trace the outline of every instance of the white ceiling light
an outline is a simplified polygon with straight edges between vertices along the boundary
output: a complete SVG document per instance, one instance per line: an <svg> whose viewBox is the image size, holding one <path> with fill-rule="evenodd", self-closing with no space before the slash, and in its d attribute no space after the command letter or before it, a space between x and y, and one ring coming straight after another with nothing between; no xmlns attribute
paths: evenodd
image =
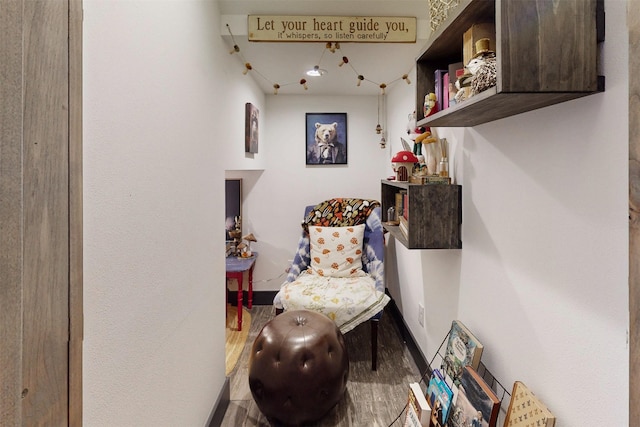
<svg viewBox="0 0 640 427"><path fill-rule="evenodd" d="M320 69L318 65L317 65L312 69L307 71L306 73L308 76L317 77L321 76L327 73L328 72L324 69Z"/></svg>

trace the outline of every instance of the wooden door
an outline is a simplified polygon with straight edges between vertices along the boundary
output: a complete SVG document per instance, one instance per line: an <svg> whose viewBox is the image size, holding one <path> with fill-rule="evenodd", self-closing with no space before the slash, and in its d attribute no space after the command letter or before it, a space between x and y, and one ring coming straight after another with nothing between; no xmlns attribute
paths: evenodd
<svg viewBox="0 0 640 427"><path fill-rule="evenodd" d="M0 385L0 417L3 425L81 425L82 264L81 171L81 0L1 0L0 5L0 127L0 269Z"/></svg>
<svg viewBox="0 0 640 427"><path fill-rule="evenodd" d="M629 148L629 291L630 316L629 321L629 346L630 350L629 359L629 426L636 426L640 416L640 77L638 73L640 69L640 2L634 1L628 1L627 20L629 27Z"/></svg>

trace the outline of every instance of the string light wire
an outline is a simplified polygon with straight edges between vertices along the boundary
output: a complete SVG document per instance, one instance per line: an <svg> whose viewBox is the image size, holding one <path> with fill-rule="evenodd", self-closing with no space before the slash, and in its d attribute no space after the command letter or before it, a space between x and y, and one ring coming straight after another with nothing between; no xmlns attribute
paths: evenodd
<svg viewBox="0 0 640 427"><path fill-rule="evenodd" d="M229 54L237 54L246 65L244 72L246 74L250 71L255 73L268 82L275 88L280 88L294 84L298 85L302 85L300 82L305 79L300 79L292 82L282 83L275 82L261 72L245 58L230 28L229 24L225 24L233 43L233 48ZM370 79L359 73L353 64L349 61L348 56L341 55L338 67L346 64L350 67L357 77L357 86L361 86L362 80L380 87L382 96L390 85L403 79L407 84L411 84L407 73L389 82L378 82ZM319 59L315 67L319 68L324 56L327 51L334 53L338 50L343 50L339 43L327 42L324 47ZM306 83L303 89L307 89Z"/></svg>

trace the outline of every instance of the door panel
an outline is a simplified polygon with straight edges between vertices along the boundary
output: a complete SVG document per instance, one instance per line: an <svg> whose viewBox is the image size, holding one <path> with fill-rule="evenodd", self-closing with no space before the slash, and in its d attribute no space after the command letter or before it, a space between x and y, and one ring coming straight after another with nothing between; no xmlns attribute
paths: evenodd
<svg viewBox="0 0 640 427"><path fill-rule="evenodd" d="M68 72L68 5L66 1L51 1L25 1L24 6L24 125L23 142L24 200L23 344L23 404L22 409L23 425L66 425L68 416L69 267L68 130L69 99Z"/></svg>
<svg viewBox="0 0 640 427"><path fill-rule="evenodd" d="M82 181L81 70L82 0L0 0L0 7L0 100L0 272L0 424L19 426L81 425L82 421Z"/></svg>
<svg viewBox="0 0 640 427"><path fill-rule="evenodd" d="M629 220L629 309L630 313L629 348L629 426L635 426L640 418L640 190L640 117L638 113L640 106L640 2L634 1L628 1L627 19L629 28L629 122Z"/></svg>
<svg viewBox="0 0 640 427"><path fill-rule="evenodd" d="M0 59L0 160L0 394L0 419L9 426L19 425L20 419L21 367L22 351L22 185L21 144L22 130L22 1L0 1Z"/></svg>

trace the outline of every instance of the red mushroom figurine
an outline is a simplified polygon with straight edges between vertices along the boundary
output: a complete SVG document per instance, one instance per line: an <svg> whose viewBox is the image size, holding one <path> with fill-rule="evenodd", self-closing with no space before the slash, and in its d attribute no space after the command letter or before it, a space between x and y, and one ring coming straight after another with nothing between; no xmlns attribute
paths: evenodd
<svg viewBox="0 0 640 427"><path fill-rule="evenodd" d="M399 151L392 159L392 167L396 174L396 180L400 182L406 182L413 173L413 168L415 164L419 162L418 158L410 151Z"/></svg>

